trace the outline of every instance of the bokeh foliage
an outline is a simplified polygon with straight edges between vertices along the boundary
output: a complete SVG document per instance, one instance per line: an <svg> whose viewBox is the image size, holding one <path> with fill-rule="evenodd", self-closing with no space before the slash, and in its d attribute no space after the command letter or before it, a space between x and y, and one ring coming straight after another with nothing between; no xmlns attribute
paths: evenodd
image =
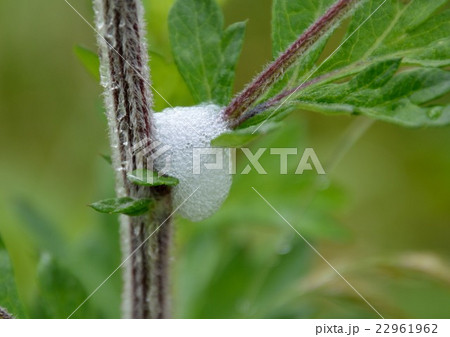
<svg viewBox="0 0 450 337"><path fill-rule="evenodd" d="M273 156L264 156L262 162L269 174L265 176L253 174L235 176L231 193L223 208L209 220L195 224L177 218L173 265L174 317L249 317L368 318L377 316L254 192L253 187L268 199L386 318L448 318L450 314L450 207L450 129L407 129L379 122L375 124L323 180L312 174L300 176L278 174L278 159ZM95 51L94 32L63 2L24 2L8 0L0 2L0 222L1 247L0 304L19 317L66 318L120 263L117 216L97 214L85 206L95 200L113 196L113 172L100 155L108 152L106 121L102 114L101 88L83 68L73 52L75 46L82 43ZM250 147L313 147L322 161L328 163L344 145L339 141L355 117L341 116L328 117L304 112L297 112L288 117L283 127L252 143ZM269 0L220 1L225 14L225 25L249 19L235 86L239 90L271 57ZM172 1L146 1L153 86L173 105L190 105L194 101L176 68L169 46L167 17ZM73 317L119 317L120 277L117 272ZM88 20L93 16L89 1L71 1ZM155 94L157 111L167 104ZM247 164L241 156L238 161L238 172ZM294 172L298 161L293 160L288 172ZM325 50L333 50L331 38Z"/></svg>

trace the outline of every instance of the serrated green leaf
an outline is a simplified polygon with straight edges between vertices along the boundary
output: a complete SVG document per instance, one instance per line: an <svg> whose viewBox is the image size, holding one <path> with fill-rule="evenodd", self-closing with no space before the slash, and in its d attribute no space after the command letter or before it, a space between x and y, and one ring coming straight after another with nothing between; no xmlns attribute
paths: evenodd
<svg viewBox="0 0 450 337"><path fill-rule="evenodd" d="M424 106L422 105L439 97L450 91L450 73L444 70L435 68L423 68L408 70L395 75L382 86L373 86L374 82L379 84L385 81L389 71L383 73L382 69L389 69L389 61L373 65L349 82L337 84L333 83L313 88L302 93L298 101L300 107L323 112L336 113L358 113L379 119L411 127L445 125L450 123L450 106ZM394 67L396 61L394 59L390 67ZM361 82L364 78L366 85Z"/></svg>
<svg viewBox="0 0 450 337"><path fill-rule="evenodd" d="M442 67L450 64L450 39L448 35L450 28L450 11L438 11L448 0L427 1L423 0L406 1L396 0L366 0L354 12L346 35L336 51L315 70L307 71L306 75L313 75L309 80L318 79L312 85L298 91L290 98L291 102L304 109L329 113L360 113L379 119L407 126L435 126L449 124L448 106L429 106L429 102L449 92L448 81L448 70L432 70L422 67ZM301 22L302 13L312 15L313 5L306 1L302 5L293 0L277 0L273 3L274 51L280 51L288 45L288 41L298 33L295 29L305 29ZM291 70L289 83L281 81L285 89L292 88L292 80L298 85L305 74L298 74ZM404 65L420 67L416 69L404 71ZM287 102L276 112L287 109L291 103ZM316 2L318 7L322 2ZM271 115L270 110L266 117Z"/></svg>
<svg viewBox="0 0 450 337"><path fill-rule="evenodd" d="M175 61L179 71L184 79L196 103L207 102L214 102L222 105L228 103L231 96L231 90L234 80L234 71L241 48L246 23L239 23L232 25L223 32L223 16L219 7L214 0L177 0L169 13L169 35Z"/></svg>
<svg viewBox="0 0 450 337"><path fill-rule="evenodd" d="M151 199L135 199L128 197L124 197L120 198L114 198L102 200L88 205L95 210L101 213L116 214L123 214L131 216L136 216L141 215L147 212L152 201Z"/></svg>
<svg viewBox="0 0 450 337"><path fill-rule="evenodd" d="M173 186L177 185L179 182L178 178L167 176L160 176L157 172L139 169L134 171L128 175L128 179L135 184L145 186L158 186L162 185Z"/></svg>
<svg viewBox="0 0 450 337"><path fill-rule="evenodd" d="M353 97L360 97L369 91L369 89L376 89L387 83L394 75L398 69L401 61L400 59L394 59L379 62L371 65L352 78L350 81L337 84L333 83L320 86L310 89L306 89L300 96L302 101L307 101L311 92L317 102L330 104L351 104ZM374 99L373 96L367 99Z"/></svg>
<svg viewBox="0 0 450 337"><path fill-rule="evenodd" d="M100 80L100 73L99 69L100 67L100 63L99 58L97 54L91 50L85 47L81 46L76 46L75 49L75 53L77 57L83 65L88 72L98 81Z"/></svg>
<svg viewBox="0 0 450 337"><path fill-rule="evenodd" d="M440 65L449 64L450 60L448 32L450 28L449 11L432 16L436 10L448 1L446 0L437 0L433 1L423 0L408 1L392 0L369 0L355 12L347 34L348 39L342 46L321 68L318 74L328 72L354 63L382 57L386 58L399 57L404 58L404 62L428 65L439 63ZM430 44L433 44L434 52L430 54Z"/></svg>
<svg viewBox="0 0 450 337"><path fill-rule="evenodd" d="M241 147L246 144L247 144L258 137L269 132L279 128L282 123L270 122L269 123L265 123L260 126L251 126L243 129L239 129L232 131L224 133L217 137L211 141L211 145L217 147L230 147L232 148L237 147Z"/></svg>
<svg viewBox="0 0 450 337"><path fill-rule="evenodd" d="M352 90L362 90L366 88L370 88L373 89L381 87L385 84L392 78L399 68L401 61L400 57L397 59L387 60L376 63L368 67L362 71L350 81L348 86Z"/></svg>

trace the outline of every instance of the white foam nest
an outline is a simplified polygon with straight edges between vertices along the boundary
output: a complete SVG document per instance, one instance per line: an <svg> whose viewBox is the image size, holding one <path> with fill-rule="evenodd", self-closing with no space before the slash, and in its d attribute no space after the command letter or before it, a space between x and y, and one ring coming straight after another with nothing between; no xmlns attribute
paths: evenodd
<svg viewBox="0 0 450 337"><path fill-rule="evenodd" d="M167 151L155 158L155 167L158 172L177 178L180 183L173 188L172 198L174 207L181 216L192 221L200 221L210 216L216 212L227 197L231 186L232 178L229 172L229 150L223 149L223 164L221 169L206 169L205 164L215 162L217 158L213 155L200 155L200 174L194 174L194 154L199 152L193 148L211 148L211 141L222 133L229 131L225 122L221 117L221 107L211 104L197 106L168 108L159 113L154 113L155 139L161 146L166 146Z"/></svg>

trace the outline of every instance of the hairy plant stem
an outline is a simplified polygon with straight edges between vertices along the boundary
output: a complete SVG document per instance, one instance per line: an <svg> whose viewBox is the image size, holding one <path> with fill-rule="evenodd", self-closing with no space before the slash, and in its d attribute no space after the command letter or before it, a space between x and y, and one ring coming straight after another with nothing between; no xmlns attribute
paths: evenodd
<svg viewBox="0 0 450 337"><path fill-rule="evenodd" d="M363 0L339 0L320 18L307 29L294 43L263 71L240 93L234 98L224 111L224 118L229 121L230 127L235 128L241 124L241 116L279 79L283 76L290 66L292 66L298 58L311 48L318 40L329 32L332 27L354 8L354 7Z"/></svg>
<svg viewBox="0 0 450 337"><path fill-rule="evenodd" d="M344 77L352 75L356 73L367 66L367 62L356 62L355 64L332 71L302 83L294 88L284 90L274 97L247 110L236 119L235 118L234 123L237 127L249 119L276 106L280 107L287 99L296 99L295 94L300 93L304 89L313 86L326 84L343 78ZM384 60L382 58L374 59L374 57L371 62ZM296 102L302 103L301 99Z"/></svg>
<svg viewBox="0 0 450 337"><path fill-rule="evenodd" d="M153 131L152 118L152 96L150 91L148 61L142 5L139 0L93 0L96 14L96 24L99 34L98 40L101 68L102 85L105 89L105 103L108 120L113 164L116 175L116 192L118 197L147 198L155 198L155 205L149 214L132 217L124 215L120 217L121 227L120 231L124 268L123 276L124 286L122 297L122 310L124 318L165 318L169 315L168 276L171 233L171 221L170 217L172 210L169 187L152 188L133 184L127 179L127 174L139 168L148 169L148 162L142 152L142 148L152 148Z"/></svg>

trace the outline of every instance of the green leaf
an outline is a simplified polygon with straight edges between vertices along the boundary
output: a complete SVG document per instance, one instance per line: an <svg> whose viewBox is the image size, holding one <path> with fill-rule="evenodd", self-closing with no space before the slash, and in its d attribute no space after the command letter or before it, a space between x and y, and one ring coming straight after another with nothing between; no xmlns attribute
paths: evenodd
<svg viewBox="0 0 450 337"><path fill-rule="evenodd" d="M223 31L223 16L219 7L214 0L177 0L169 13L169 32L173 55L179 71L184 79L196 103L207 102L214 102L221 105L227 104L231 97L235 68L241 50L245 27L245 23L235 23Z"/></svg>
<svg viewBox="0 0 450 337"><path fill-rule="evenodd" d="M102 154L100 155L108 164L112 165L112 160L111 156Z"/></svg>
<svg viewBox="0 0 450 337"><path fill-rule="evenodd" d="M24 318L24 313L22 304L19 298L16 286L12 265L10 259L6 250L2 248L0 250L0 307L4 308L12 315L20 318Z"/></svg>
<svg viewBox="0 0 450 337"><path fill-rule="evenodd" d="M306 90L297 101L300 107L323 112L336 113L358 113L409 127L446 125L450 123L450 106L424 106L424 104L440 97L450 91L450 72L435 68L425 68L413 69L402 72L390 78L395 67L396 60L381 62L370 67L348 82L337 84L333 83Z"/></svg>
<svg viewBox="0 0 450 337"><path fill-rule="evenodd" d="M91 207L95 210L101 213L116 214L125 214L131 216L136 216L141 215L147 212L152 201L151 199L135 199L128 197L123 197L121 198L114 198L102 200L89 205Z"/></svg>
<svg viewBox="0 0 450 337"><path fill-rule="evenodd" d="M61 318L65 318L87 298L89 294L83 286L79 279L59 263L48 253L44 251L41 255L37 268L37 282L39 289L39 295L34 304L34 318L50 318L54 319ZM79 318L86 318L99 317L99 312L93 311L92 302L88 301L79 308L74 317Z"/></svg>
<svg viewBox="0 0 450 337"><path fill-rule="evenodd" d="M243 129L239 129L232 131L224 133L217 137L211 141L211 145L217 147L241 147L255 139L261 135L277 129L281 126L281 123L272 122L268 123L265 123L260 126L251 126Z"/></svg>
<svg viewBox="0 0 450 337"><path fill-rule="evenodd" d="M294 0L274 0L272 8L272 51L275 58L286 49L316 20L325 13L328 8L336 1L332 0L306 0L302 1ZM302 60L298 62L303 71L310 69L311 65L316 61L324 47L326 40L322 39L313 50L313 52L308 53L307 57L302 57Z"/></svg>
<svg viewBox="0 0 450 337"><path fill-rule="evenodd" d="M450 28L449 11L432 16L436 10L448 1L446 0L429 1L425 0L407 1L389 0L382 4L384 0L370 0L355 12L347 34L348 39L342 46L321 68L320 73L327 72L354 63L382 57L386 58L399 57L405 58L404 62L425 65L433 65L437 60L441 65L450 64L450 54L442 52L449 49L449 41L448 32ZM436 49L430 54L430 43ZM378 7L380 8L371 16L370 16Z"/></svg>
<svg viewBox="0 0 450 337"><path fill-rule="evenodd" d="M232 95L236 64L237 64L242 48L246 24L245 22L238 22L229 26L224 32L222 39L222 47L221 62L216 70L217 75L216 75L212 97L220 105L226 105L229 101Z"/></svg>
<svg viewBox="0 0 450 337"><path fill-rule="evenodd" d="M240 125L238 129L245 129L249 127L254 126L265 125L266 123L262 124L260 123L267 120L273 123L278 123L282 121L288 114L295 110L295 106L292 105L292 101L288 101L289 104L278 105L269 109L265 110L260 113L256 114Z"/></svg>
<svg viewBox="0 0 450 337"><path fill-rule="evenodd" d="M273 261L268 264L264 277L259 280L260 287L258 290L258 305L274 310L273 304L285 301L292 296L293 288L299 281L303 277L307 275L311 268L311 258L312 252L309 247L303 240L299 240L298 236L292 235L286 242L282 250L272 257Z"/></svg>
<svg viewBox="0 0 450 337"><path fill-rule="evenodd" d="M385 84L392 78L399 68L401 61L400 57L397 59L387 60L376 63L368 67L361 72L349 82L349 88L352 90L362 90L367 88L371 88L373 89L381 87Z"/></svg>
<svg viewBox="0 0 450 337"><path fill-rule="evenodd" d="M307 0L303 1L293 0L274 0L272 7L272 49L273 57L276 58L290 46L312 23L323 15L326 11L335 1L333 0ZM327 41L327 37L331 34L335 27L330 31L298 59L292 67L286 73L271 89L267 96L272 96L285 88L291 88L306 78L325 47Z"/></svg>
<svg viewBox="0 0 450 337"><path fill-rule="evenodd" d="M134 171L128 175L128 179L135 184L145 186L158 186L162 185L173 186L177 185L179 182L178 178L167 176L160 176L157 172L139 169Z"/></svg>
<svg viewBox="0 0 450 337"><path fill-rule="evenodd" d="M99 280L120 262L120 258L116 253L118 248L116 245L118 232L110 228L118 226L117 219L110 219L106 221L101 217L102 226L92 226L90 231L76 240L69 240L61 230L61 227L40 210L33 204L24 199L19 199L14 204L17 216L20 218L26 232L35 243L37 249L41 252L45 252L55 259L57 264L82 282L86 289L95 289ZM114 296L120 287L118 280L111 279L102 289L91 303L92 306L100 310L107 317L119 317L118 310L119 302ZM37 304L28 314L33 318L38 318L48 312ZM66 317L76 308L72 307L66 307ZM102 251L97 250L100 244ZM52 308L59 304L51 304ZM43 294L44 289L40 288ZM100 304L107 303L107 305Z"/></svg>
<svg viewBox="0 0 450 337"><path fill-rule="evenodd" d="M81 46L75 46L74 50L76 55L88 72L98 81L100 80L100 63L99 58L97 54L91 50L85 47Z"/></svg>
<svg viewBox="0 0 450 337"><path fill-rule="evenodd" d="M432 101L450 92L448 84L449 70L431 69L427 67L442 67L450 65L450 11L438 11L448 0L427 1L423 0L406 1L396 0L367 0L355 10L346 34L341 43L335 43L336 52L316 68L305 59L300 59L299 63L307 65L303 70L295 67L288 72L289 81L284 78L274 88L279 89L281 84L286 90L299 85L306 76L312 75L313 83L295 93L282 108L270 108L278 113L293 106L328 113L344 113L363 114L378 119L406 126L436 126L449 124L448 106L432 106ZM309 23L304 22L306 17L316 15L331 3L324 1L313 1L275 0L273 10L273 48L275 54L286 48L298 34L306 28ZM311 50L309 56L314 55L314 50L322 50L324 41L319 41ZM268 110L264 117L272 116Z"/></svg>
<svg viewBox="0 0 450 337"><path fill-rule="evenodd" d="M14 204L17 214L22 221L23 224L32 237L38 242L40 247L43 247L53 255L64 260L68 258L70 254L67 245L65 244L66 238L60 230L59 226L47 218L40 210L27 200L22 198L17 200Z"/></svg>

